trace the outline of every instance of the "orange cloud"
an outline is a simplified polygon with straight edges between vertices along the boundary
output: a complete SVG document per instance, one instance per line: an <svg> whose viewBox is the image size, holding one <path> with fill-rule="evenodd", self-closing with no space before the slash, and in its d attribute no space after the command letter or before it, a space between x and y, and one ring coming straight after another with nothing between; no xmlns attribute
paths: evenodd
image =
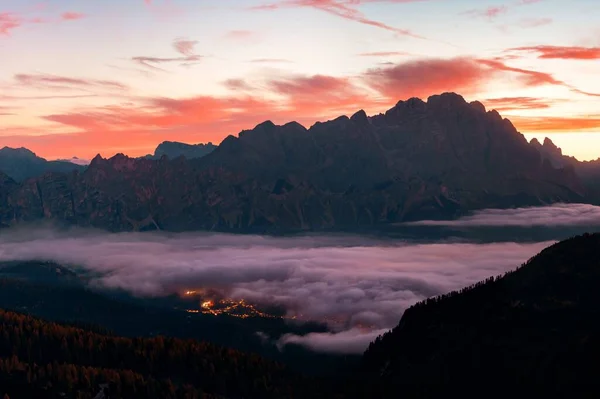
<svg viewBox="0 0 600 399"><path fill-rule="evenodd" d="M590 47L568 46L560 46L540 45L536 46L520 47L511 49L508 51L518 51L538 54L539 59L559 59L582 60L595 60L600 59L600 47Z"/></svg>
<svg viewBox="0 0 600 399"><path fill-rule="evenodd" d="M480 92L489 83L496 79L511 78L521 85L527 87L534 87L546 85L557 85L566 87L576 93L592 96L597 94L584 92L569 85L555 78L551 74L527 69L512 67L497 59L477 59L469 57L460 57L449 59L428 59L414 60L373 69L366 72L364 79L369 85L388 97L392 99L411 97L426 97L432 94L448 91L456 91L468 95Z"/></svg>
<svg viewBox="0 0 600 399"><path fill-rule="evenodd" d="M544 99L529 97L506 97L502 98L486 99L481 102L488 108L494 109L500 112L511 111L515 110L544 109L550 108L553 105L558 102L558 100Z"/></svg>
<svg viewBox="0 0 600 399"><path fill-rule="evenodd" d="M584 92L558 80L548 73L520 68L512 67L496 59L477 59L469 57L460 57L449 59L428 59L414 60L369 70L365 75L365 80L369 85L388 97L393 99L409 97L426 97L430 95L446 91L456 91L467 95L479 92L489 83L499 78L511 78L521 85L528 87L534 87L546 85L557 85L567 87L571 90L580 94L593 96L596 94Z"/></svg>
<svg viewBox="0 0 600 399"><path fill-rule="evenodd" d="M451 59L429 59L405 62L388 67L377 68L369 70L365 75L365 79L368 84L389 98L394 99L414 97L426 97L432 94L449 91L455 91L465 94L470 94L479 91L489 80L493 79L488 70L479 63L471 58L464 57Z"/></svg>
<svg viewBox="0 0 600 399"><path fill-rule="evenodd" d="M564 117L522 117L514 116L510 118L514 125L520 130L528 133L541 132L571 132L600 129L600 115L596 116Z"/></svg>

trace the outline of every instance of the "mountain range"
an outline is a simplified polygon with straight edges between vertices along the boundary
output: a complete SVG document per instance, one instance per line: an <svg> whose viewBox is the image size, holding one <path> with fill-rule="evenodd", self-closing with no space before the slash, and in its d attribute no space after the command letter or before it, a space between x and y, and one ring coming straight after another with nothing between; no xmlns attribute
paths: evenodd
<svg viewBox="0 0 600 399"><path fill-rule="evenodd" d="M33 152L25 148L13 148L5 147L0 150L0 171L4 173L15 181L20 182L33 177L38 177L46 173L58 172L61 173L68 173L74 171L82 171L90 164L89 160L73 157L69 159L60 159L52 161L47 160L38 156ZM200 158L211 153L217 146L211 143L203 144L188 144L177 142L164 141L158 145L153 155L147 155L142 158L157 160L164 156L171 159L174 159L182 156L188 159Z"/></svg>
<svg viewBox="0 0 600 399"><path fill-rule="evenodd" d="M69 173L52 171L25 181L4 176L0 178L0 225L9 226L21 222L49 219L62 223L97 227L113 231L159 229L172 231L205 230L270 232L333 229L346 230L421 219L450 219L477 209L540 205L558 202L600 203L600 192L595 182L600 169L598 162L583 163L558 153L550 143L528 142L511 123L494 110L488 112L480 102L468 102L454 92L429 97L426 102L416 98L399 102L385 113L368 117L364 110L307 128L293 121L280 127L268 121L235 136L229 136L215 149L213 145L188 146L175 143L162 143L152 157L132 158L119 154L109 159L96 156L85 170L73 165ZM185 154L205 154L200 157Z"/></svg>

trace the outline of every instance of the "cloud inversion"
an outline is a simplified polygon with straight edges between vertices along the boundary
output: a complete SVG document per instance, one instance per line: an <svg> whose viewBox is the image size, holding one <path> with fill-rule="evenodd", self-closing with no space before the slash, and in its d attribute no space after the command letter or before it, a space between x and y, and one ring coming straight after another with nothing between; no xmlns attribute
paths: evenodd
<svg viewBox="0 0 600 399"><path fill-rule="evenodd" d="M140 296L152 296L203 288L217 290L227 297L244 300L261 305L273 305L287 309L288 315L304 320L316 320L328 323L334 333L283 337L279 344L296 343L317 350L360 353L375 336L397 323L405 309L420 300L457 289L516 267L550 243L497 243L489 244L455 243L420 244L351 236L324 236L285 238L215 234L152 234L134 233L110 234L91 231L57 232L42 230L20 232L0 233L0 260L44 259L80 266L98 274L91 283L96 286L124 289Z"/></svg>
<svg viewBox="0 0 600 399"><path fill-rule="evenodd" d="M430 220L405 223L407 225L456 226L519 226L523 227L542 226L600 226L600 207L587 204L554 204L554 205L542 207L532 207L509 209L491 209L474 212L473 215L464 217L457 220L439 221Z"/></svg>

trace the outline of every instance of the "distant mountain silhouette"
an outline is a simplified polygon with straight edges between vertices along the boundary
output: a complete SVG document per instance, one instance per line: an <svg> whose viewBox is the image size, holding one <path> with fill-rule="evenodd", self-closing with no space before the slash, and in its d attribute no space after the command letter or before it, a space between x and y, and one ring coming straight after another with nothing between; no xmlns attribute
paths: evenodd
<svg viewBox="0 0 600 399"><path fill-rule="evenodd" d="M42 175L49 172L57 172L68 173L75 170L83 170L84 166L73 164L75 163L64 161L48 161L43 158L39 157L31 151L25 148L13 148L5 147L0 150L0 170L13 179L17 181L21 181Z"/></svg>
<svg viewBox="0 0 600 399"><path fill-rule="evenodd" d="M600 390L595 382L600 369L597 361L600 352L600 234L588 234L563 241L544 250L520 268L502 277L492 278L460 291L427 300L408 309L397 327L372 343L364 356L364 370L372 375L372 397L438 397L481 393L482 397L497 397L517 392L519 397L597 397Z"/></svg>
<svg viewBox="0 0 600 399"><path fill-rule="evenodd" d="M158 145L153 155L148 155L143 158L157 160L166 155L170 159L174 159L182 156L188 159L200 158L209 154L218 147L210 142L206 144L188 144L177 142L165 141Z"/></svg>
<svg viewBox="0 0 600 399"><path fill-rule="evenodd" d="M593 197L600 201L600 158L593 161L578 161L575 157L563 155L561 148L557 147L549 138L546 137L542 145L537 139L532 139L530 144L539 151L543 158L548 160L554 167L561 168L572 168Z"/></svg>
<svg viewBox="0 0 600 399"><path fill-rule="evenodd" d="M68 159L58 159L55 161L68 162L73 163L77 165L86 166L88 165L90 161L85 159L83 159L79 158L75 156Z"/></svg>
<svg viewBox="0 0 600 399"><path fill-rule="evenodd" d="M384 114L369 117L362 111L306 128L294 122L279 127L268 121L235 137L229 136L211 153L201 158L132 159L120 154L108 159L97 156L85 171L76 176L61 174L46 175L12 188L5 186L7 205L0 212L4 217L0 222L6 225L43 218L118 231L127 230L162 229L175 231L205 229L264 232L316 229L348 229L427 218L453 218L470 211L483 208L524 206L563 202L593 202L593 197L571 168L556 168L506 120L495 111L486 111L481 102L468 103L458 94L445 93L428 98L427 102L415 98L400 102Z"/></svg>

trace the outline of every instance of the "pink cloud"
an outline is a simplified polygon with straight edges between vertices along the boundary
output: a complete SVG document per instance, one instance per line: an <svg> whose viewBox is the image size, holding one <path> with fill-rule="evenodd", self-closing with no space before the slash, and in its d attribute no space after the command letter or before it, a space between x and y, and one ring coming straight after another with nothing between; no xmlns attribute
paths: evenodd
<svg viewBox="0 0 600 399"><path fill-rule="evenodd" d="M7 12L2 12L0 15L0 35L9 35L12 30L17 28L21 26L24 22L19 16L13 13Z"/></svg>
<svg viewBox="0 0 600 399"><path fill-rule="evenodd" d="M23 16L13 12L0 12L0 35L9 36L13 30L21 27L27 24L41 24L50 22L49 19L40 17L24 18ZM60 15L59 21L71 21L80 19L85 17L85 14L74 12L65 12Z"/></svg>
<svg viewBox="0 0 600 399"><path fill-rule="evenodd" d="M554 21L553 20L552 18L530 18L528 19L523 19L519 21L518 26L524 28L533 28L550 24Z"/></svg>
<svg viewBox="0 0 600 399"><path fill-rule="evenodd" d="M81 19L85 17L85 14L80 13L76 12L63 12L65 13L61 14L61 19L66 21L77 20Z"/></svg>
<svg viewBox="0 0 600 399"><path fill-rule="evenodd" d="M508 6L493 6L483 9L473 9L464 13L470 16L479 17L485 17L491 19L495 18L502 14L506 13L508 10Z"/></svg>
<svg viewBox="0 0 600 399"><path fill-rule="evenodd" d="M292 61L286 59L278 58L258 58L250 61L250 62L255 63L292 63Z"/></svg>
<svg viewBox="0 0 600 399"><path fill-rule="evenodd" d="M256 32L245 30L234 30L227 32L225 36L228 39L239 40L243 40L252 38L256 36Z"/></svg>
<svg viewBox="0 0 600 399"><path fill-rule="evenodd" d="M374 3L378 2L399 3L409 3L421 0L288 0L253 7L250 9L259 10L274 10L287 7L311 7L345 19L353 21L358 23L375 27L401 35L421 39L425 39L424 37L416 34L406 29L397 28L376 20L370 19L355 7L363 3Z"/></svg>
<svg viewBox="0 0 600 399"><path fill-rule="evenodd" d="M523 6L533 4L539 2L543 0L520 0L517 3L510 6L508 5L490 6L486 8L480 9L472 9L465 12L464 14L475 17L482 17L487 18L491 20L495 19L501 15L507 13L511 7L518 6Z"/></svg>
<svg viewBox="0 0 600 399"><path fill-rule="evenodd" d="M182 38L178 38L174 40L173 45L176 50L177 51L181 54L185 56L194 56L194 48L198 42L193 40L189 40Z"/></svg>
<svg viewBox="0 0 600 399"><path fill-rule="evenodd" d="M359 56L364 57L379 57L398 56L408 56L413 54L409 54L411 53L400 51L380 51L376 52L367 52L358 54Z"/></svg>
<svg viewBox="0 0 600 399"><path fill-rule="evenodd" d="M177 63L181 66L191 65L201 60L202 56L195 53L194 51L197 41L181 38L177 38L173 41L172 45L176 52L181 56L173 57L138 56L131 57L131 60L142 66L159 71L166 71L156 65L158 64L171 63Z"/></svg>
<svg viewBox="0 0 600 399"><path fill-rule="evenodd" d="M84 89L99 88L115 90L128 90L128 86L119 82L110 80L105 80L85 79L44 74L17 74L14 77L18 84L21 85L40 88L57 89Z"/></svg>

